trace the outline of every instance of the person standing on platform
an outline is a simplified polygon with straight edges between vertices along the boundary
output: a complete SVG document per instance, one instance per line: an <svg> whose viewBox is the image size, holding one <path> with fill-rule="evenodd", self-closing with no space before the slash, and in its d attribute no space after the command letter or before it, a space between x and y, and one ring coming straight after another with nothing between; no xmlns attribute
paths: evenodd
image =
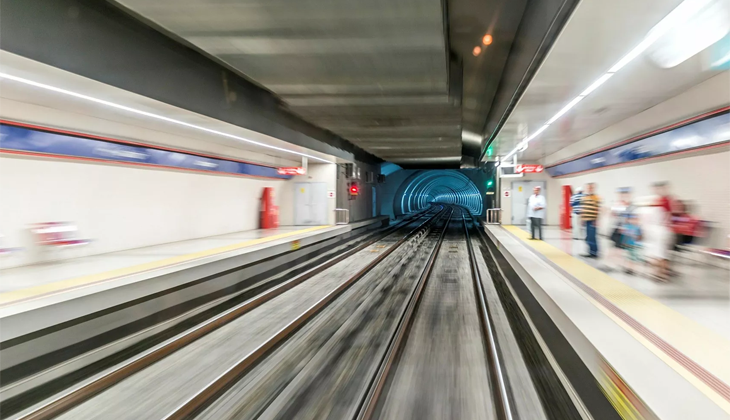
<svg viewBox="0 0 730 420"><path fill-rule="evenodd" d="M540 195L541 187L536 185L533 189L534 194L529 197L528 202L527 216L529 217L530 221L531 240L535 240L536 239L542 240L542 222L545 216L546 201L544 196ZM536 238L535 232L537 231L538 235L538 238Z"/></svg>
<svg viewBox="0 0 730 420"><path fill-rule="evenodd" d="M583 191L582 187L577 187L575 194L572 195L570 199L572 223L572 235L573 239L585 239L585 233L583 228L583 224L581 220L580 213L580 203L583 196Z"/></svg>
<svg viewBox="0 0 730 420"><path fill-rule="evenodd" d="M586 229L586 239L589 249L588 254L581 255L584 257L591 258L598 258L597 227L599 212L601 202L599 196L595 194L595 183L588 183L586 186L586 193L581 199L580 209L581 217Z"/></svg>

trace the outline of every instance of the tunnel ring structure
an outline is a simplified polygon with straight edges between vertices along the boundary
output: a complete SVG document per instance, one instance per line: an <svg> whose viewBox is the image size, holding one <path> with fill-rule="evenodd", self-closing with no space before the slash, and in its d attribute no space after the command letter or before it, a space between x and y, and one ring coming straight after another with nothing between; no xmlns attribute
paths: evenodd
<svg viewBox="0 0 730 420"><path fill-rule="evenodd" d="M456 204L465 207L473 214L480 215L483 210L483 202L481 194L474 182L461 172L454 170L429 170L420 171L404 182L406 186L400 197L400 210L404 213L408 213L428 207L432 203Z"/></svg>

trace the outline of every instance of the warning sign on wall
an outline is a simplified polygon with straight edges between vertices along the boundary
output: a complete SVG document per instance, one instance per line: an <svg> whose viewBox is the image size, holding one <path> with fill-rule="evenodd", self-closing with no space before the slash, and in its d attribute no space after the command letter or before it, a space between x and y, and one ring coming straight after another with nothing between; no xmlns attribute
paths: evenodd
<svg viewBox="0 0 730 420"><path fill-rule="evenodd" d="M511 193L510 192L509 190L505 190L503 193L504 197L509 198Z"/></svg>

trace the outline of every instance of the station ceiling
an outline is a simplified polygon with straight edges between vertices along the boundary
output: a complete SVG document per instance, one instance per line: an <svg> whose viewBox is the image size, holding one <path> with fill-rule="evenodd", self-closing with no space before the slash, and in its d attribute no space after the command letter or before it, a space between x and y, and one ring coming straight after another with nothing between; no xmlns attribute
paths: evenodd
<svg viewBox="0 0 730 420"><path fill-rule="evenodd" d="M206 54L278 96L286 107L306 120L338 135L382 159L408 167L456 167L477 162L485 139L497 131L516 102L517 93L524 88L577 0L548 1L504 0L290 0L118 0L120 5L139 19ZM488 46L482 42L486 33L493 38ZM475 46L482 50L475 55Z"/></svg>
<svg viewBox="0 0 730 420"><path fill-rule="evenodd" d="M493 147L495 155L506 155L524 138L534 132L639 43L655 25L680 4L682 0L647 0L640 2L632 0L582 0L539 70L495 140ZM517 156L524 162L538 161L614 124L660 103L722 72L709 69L707 55L699 54L674 67L664 69L655 63L649 50L638 57L547 129L529 144L529 148Z"/></svg>

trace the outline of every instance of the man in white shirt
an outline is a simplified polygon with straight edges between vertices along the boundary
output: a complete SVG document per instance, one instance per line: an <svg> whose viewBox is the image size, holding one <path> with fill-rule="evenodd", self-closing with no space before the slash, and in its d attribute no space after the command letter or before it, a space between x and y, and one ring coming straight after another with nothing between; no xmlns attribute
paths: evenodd
<svg viewBox="0 0 730 420"><path fill-rule="evenodd" d="M530 220L531 240L536 240L535 232L537 229L539 240L542 240L542 221L545 216L545 212L546 202L544 196L540 195L541 187L536 185L533 189L534 194L529 197L527 209L527 216Z"/></svg>

